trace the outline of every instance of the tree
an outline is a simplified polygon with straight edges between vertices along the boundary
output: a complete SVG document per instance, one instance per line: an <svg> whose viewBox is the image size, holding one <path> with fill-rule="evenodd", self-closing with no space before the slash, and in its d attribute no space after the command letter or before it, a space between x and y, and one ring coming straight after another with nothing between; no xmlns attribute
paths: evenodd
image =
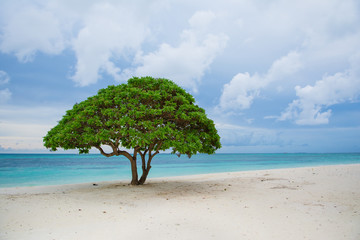
<svg viewBox="0 0 360 240"><path fill-rule="evenodd" d="M193 97L183 89L168 79L155 79L151 77L133 78L129 79L127 84L112 86L99 90L97 95L90 97L86 100L74 105L72 109L67 111L55 127L51 129L43 139L45 147L55 151L59 148L68 149L78 149L79 153L88 153L92 147L97 148L101 154L107 157L122 155L130 159L132 175L131 185L140 185L144 183L148 175L153 157L161 151L171 148L173 154L186 154L190 158L192 154L201 153L212 154L221 147L220 139L213 121L207 118L204 110L196 105ZM142 174L138 179L137 164L137 158L140 154Z"/></svg>

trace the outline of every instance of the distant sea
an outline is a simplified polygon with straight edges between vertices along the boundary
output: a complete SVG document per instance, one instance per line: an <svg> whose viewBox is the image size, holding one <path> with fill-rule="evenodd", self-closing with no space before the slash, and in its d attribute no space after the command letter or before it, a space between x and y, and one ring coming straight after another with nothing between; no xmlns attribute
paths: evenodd
<svg viewBox="0 0 360 240"><path fill-rule="evenodd" d="M68 184L89 182L94 183L102 181L125 180L130 182L131 176L129 160L123 156L107 158L101 155L93 154L84 155L72 154L0 154L0 188L9 187L50 185ZM297 154L293 153L284 153L280 154L221 154L207 155L201 154L195 155L188 159L185 155L179 158L175 155L169 154L160 154L154 157L151 170L148 178L212 173L257 170L287 168L308 167L325 165L354 164L360 164L360 153L319 154L301 153ZM139 175L142 169L139 168Z"/></svg>

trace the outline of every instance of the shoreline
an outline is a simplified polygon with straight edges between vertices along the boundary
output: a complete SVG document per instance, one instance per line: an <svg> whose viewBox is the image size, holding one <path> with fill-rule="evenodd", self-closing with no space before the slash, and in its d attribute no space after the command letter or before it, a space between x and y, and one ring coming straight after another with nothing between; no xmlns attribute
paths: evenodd
<svg viewBox="0 0 360 240"><path fill-rule="evenodd" d="M102 181L85 182L77 183L60 184L42 185L26 186L4 187L0 187L0 194L15 194L23 192L23 193L27 193L26 190L30 190L30 192L39 191L43 190L48 191L52 189L56 190L61 188L68 189L73 189L78 187L82 188L87 186L91 186L95 184L99 185L110 184L108 185L121 183L129 186L131 179L118 179L120 180ZM258 172L269 171L284 170L299 169L316 168L321 167L344 166L360 166L360 163L351 163L347 164L330 164L326 165L304 166L288 168L287 167L279 168L273 168L257 170L250 170L223 172L207 173L197 174L183 175L175 176L155 177L151 177L146 180L145 185L149 184L149 181L156 180L165 180L169 179L170 180L174 178L196 178L209 175L230 174L228 173L234 174L238 174L250 172Z"/></svg>
<svg viewBox="0 0 360 240"><path fill-rule="evenodd" d="M96 186L91 183L45 186L0 188L0 239L124 239L128 238L139 239L284 239L360 239L360 168L360 164L345 164L308 167L217 173L159 178L150 178L143 186L130 186L127 181L96 182Z"/></svg>
<svg viewBox="0 0 360 240"><path fill-rule="evenodd" d="M10 194L15 193L13 194L19 193L22 191L31 190L31 192L38 191L42 189L47 190L65 187L70 189L78 187L82 187L91 185L95 184L99 185L100 184L114 184L118 183L125 184L129 184L131 180L130 178L128 179L124 179L105 181L79 182L81 183L56 184L44 185L25 186L3 187L0 186L0 194L6 194L7 192ZM292 167L290 168L286 167L274 168L255 170L246 170L238 171L220 172L210 173L194 174L173 176L155 177L150 177L146 180L145 185L150 181L155 180L159 180L177 178L184 178L199 177L207 175L212 175L234 173L239 173L263 171L284 170L298 169L309 168L328 167L335 166L355 166L360 165L360 163L351 163L347 164L332 164L322 165L306 166Z"/></svg>
<svg viewBox="0 0 360 240"><path fill-rule="evenodd" d="M43 186L84 183L90 182L111 181L115 181L131 179L131 175L130 166L128 160L123 156L111 158L106 158L102 155L76 154L65 155L61 154L51 154L41 155L21 154L25 156L18 157L14 156L2 156L0 160L0 188ZM247 153L245 154L215 154L211 155L203 154L197 154L193 156L191 160L184 155L179 158L173 154L159 154L153 162L153 168L150 173L149 177L152 178L176 176L184 176L197 174L216 173L232 171L248 171L266 169L273 169L307 167L344 164L360 164L360 153L340 153L336 154L332 153L257 153L255 154Z"/></svg>

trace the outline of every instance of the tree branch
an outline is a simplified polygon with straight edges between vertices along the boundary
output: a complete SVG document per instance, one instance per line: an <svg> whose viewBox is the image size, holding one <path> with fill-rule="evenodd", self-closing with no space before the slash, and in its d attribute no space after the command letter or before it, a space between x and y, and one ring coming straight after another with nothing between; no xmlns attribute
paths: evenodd
<svg viewBox="0 0 360 240"><path fill-rule="evenodd" d="M113 152L117 153L118 152L118 148L117 148L116 144L115 144L111 141L108 142L109 146L113 149Z"/></svg>
<svg viewBox="0 0 360 240"><path fill-rule="evenodd" d="M158 144L156 148L156 151L153 156L154 156L159 153L160 150L163 143L163 141L161 141L156 144Z"/></svg>
<svg viewBox="0 0 360 240"><path fill-rule="evenodd" d="M161 147L163 143L164 142L160 141L154 144L151 144L151 149L149 149L149 156L146 169L149 171L151 167L151 162L153 157L158 154ZM156 145L157 144L156 151L153 155L151 152Z"/></svg>
<svg viewBox="0 0 360 240"><path fill-rule="evenodd" d="M96 147L100 152L101 154L107 157L111 157L112 156L117 155L117 152L112 151L114 152L111 153L105 153L101 146L96 146Z"/></svg>
<svg viewBox="0 0 360 240"><path fill-rule="evenodd" d="M149 149L147 149L149 153L149 158L152 156L151 151L152 151L155 144L150 144Z"/></svg>
<svg viewBox="0 0 360 240"><path fill-rule="evenodd" d="M142 169L144 173L146 170L146 158L145 160L146 154L146 150L143 154L139 154L141 155L142 165Z"/></svg>
<svg viewBox="0 0 360 240"><path fill-rule="evenodd" d="M131 161L132 161L133 157L130 155L132 154L130 154L126 151L122 151L118 149L117 152L116 156L117 155L122 155L126 157Z"/></svg>

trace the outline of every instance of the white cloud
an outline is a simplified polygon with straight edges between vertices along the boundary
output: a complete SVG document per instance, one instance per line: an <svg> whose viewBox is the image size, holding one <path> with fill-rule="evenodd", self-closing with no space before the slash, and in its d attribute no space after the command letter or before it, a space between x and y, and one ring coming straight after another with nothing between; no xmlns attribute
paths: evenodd
<svg viewBox="0 0 360 240"><path fill-rule="evenodd" d="M2 121L0 125L0 130L2 138L3 137L37 137L41 138L46 135L47 131L51 129L51 125L44 124L30 123L22 123L16 122L16 123L4 121Z"/></svg>
<svg viewBox="0 0 360 240"><path fill-rule="evenodd" d="M26 4L14 4L12 14L7 13L7 18L5 23L3 23L1 27L2 33L0 45L0 50L5 53L14 53L19 60L23 62L27 62L32 60L36 52L39 51L49 54L59 54L64 49L66 44L61 28L59 19L55 16L53 12L39 5L24 3ZM11 10L9 9L3 9L3 13L6 10Z"/></svg>
<svg viewBox="0 0 360 240"><path fill-rule="evenodd" d="M43 138L46 134L48 130L50 130L52 126L50 125L31 123L15 123L11 122L1 121L0 126L0 148L7 150L44 150L45 148L43 145Z"/></svg>
<svg viewBox="0 0 360 240"><path fill-rule="evenodd" d="M334 74L329 76L325 75L322 79L316 82L313 86L309 85L304 87L296 86L295 89L298 99L294 100L281 115L278 119L281 120L295 120L296 123L300 125L306 125L327 124L332 113L331 109L326 109L333 105L356 100L360 94L360 76L359 72L360 55L356 55L352 60L352 67L348 70Z"/></svg>
<svg viewBox="0 0 360 240"><path fill-rule="evenodd" d="M0 104L3 104L7 102L11 99L12 94L10 90L7 88L5 89L0 89ZM9 83L10 79L9 75L4 71L0 70L0 85L3 85Z"/></svg>
<svg viewBox="0 0 360 240"><path fill-rule="evenodd" d="M14 54L22 62L28 62L33 60L37 52L56 55L61 53L68 47L75 52L77 61L72 79L80 86L85 86L96 82L103 72L118 80L121 69L115 65L113 59L117 60L130 51L137 51L149 32L146 21L147 13L142 9L149 9L151 4L143 1L141 7L135 4L123 2L109 1L98 3L91 1L76 2L59 1L43 2L36 2L12 3L8 2L0 3L2 17L0 19L0 49L3 53Z"/></svg>
<svg viewBox="0 0 360 240"><path fill-rule="evenodd" d="M188 21L190 25L193 29L197 29L201 31L208 28L212 22L213 21L216 19L216 15L211 11L197 11Z"/></svg>
<svg viewBox="0 0 360 240"><path fill-rule="evenodd" d="M227 152L234 153L238 152L249 153L253 152L257 153L261 152L265 153L296 152L337 152L346 151L351 152L359 148L359 144L353 139L358 139L360 136L360 127L351 127L341 128L333 127L325 128L327 127L317 128L304 126L300 128L263 128L249 127L233 124L219 122L215 124L221 138L222 148L218 152ZM337 139L337 141L333 141L333 139Z"/></svg>
<svg viewBox="0 0 360 240"><path fill-rule="evenodd" d="M10 78L8 74L4 71L0 70L0 85L2 85L8 83L10 80Z"/></svg>
<svg viewBox="0 0 360 240"><path fill-rule="evenodd" d="M0 90L0 104L3 104L9 101L11 98L12 93L11 92L7 87L6 89Z"/></svg>
<svg viewBox="0 0 360 240"><path fill-rule="evenodd" d="M22 62L35 60L33 65L29 63L12 76L11 83L6 77L0 78L0 101L6 102L17 96L11 92L16 83L17 93L24 92L22 81L26 81L26 71L42 62L36 62L36 55L40 53L47 55L63 55L59 58L51 58L55 62L74 57L73 73L64 73L63 79L68 75L78 86L86 86L105 76L121 81L132 75L150 75L169 78L181 85L194 91L204 87L198 95L200 102L210 109L213 102L218 101L217 109L213 108L214 116L226 122L250 124L257 126L273 123L272 119L290 120L300 124L314 124L327 123L336 110L330 106L359 100L359 75L354 67L348 68L349 57L360 48L360 9L357 0L298 0L254 1L250 0L234 1L172 1L154 0L125 1L109 0L99 1L43 0L20 1L2 0L0 4L0 49L3 59L15 56ZM62 116L49 108L29 109L14 106L0 105L0 123L17 123L10 128L15 131L17 126L21 129L32 128L34 124L54 125ZM229 127L222 131L227 142L248 143L256 148L256 144L266 143L270 150L274 149L272 143L280 145L276 140L276 133L271 131ZM31 136L18 133L5 140L14 144L22 138L31 144ZM26 90L27 94L13 102L20 102L40 87L35 85ZM342 122L338 121L334 125L356 125L356 118ZM63 96L72 100L79 90L72 90ZM314 127L310 127L301 144L307 143ZM62 76L55 76L52 81L46 82L41 88L49 87ZM26 104L40 105L38 101L43 96L38 96ZM52 73L46 72L35 72L37 76L47 74L59 74L58 70ZM1 69L10 72L8 61ZM346 109L355 116L357 109ZM300 135L300 131L294 133L294 140ZM81 90L83 95L90 88ZM246 114L241 110L250 109ZM40 136L36 141L41 144ZM205 76L209 84L205 85ZM265 103L261 107L256 103ZM282 125L278 123L270 127ZM264 114L268 115L264 121Z"/></svg>
<svg viewBox="0 0 360 240"><path fill-rule="evenodd" d="M291 129L287 128L281 129L251 128L243 127L235 125L225 125L217 124L216 126L221 137L222 147L218 152L227 152L234 153L238 152L249 153L270 153L293 152L353 152L358 150L360 146L354 139L358 139L360 136L360 128L356 127L338 128L334 127L324 128L304 127Z"/></svg>
<svg viewBox="0 0 360 240"><path fill-rule="evenodd" d="M226 110L230 109L235 110L239 110L248 109L251 105L255 97L259 96L259 90L265 86L266 86L266 82L257 74L252 76L248 73L239 73L233 77L230 83L224 85L224 86L219 106L222 110Z"/></svg>
<svg viewBox="0 0 360 240"><path fill-rule="evenodd" d="M0 125L5 122L9 122L23 124L30 124L55 125L60 118L65 114L66 110L70 108L70 106L54 106L48 107L40 106L34 107L24 106L4 105L6 106L1 106L0 111ZM1 131L0 135L4 135Z"/></svg>
<svg viewBox="0 0 360 240"><path fill-rule="evenodd" d="M65 108L53 107L19 107L6 105L8 106L1 106L0 111L0 148L7 150L34 150L45 149L42 140L49 130L57 124L57 122L65 112Z"/></svg>
<svg viewBox="0 0 360 240"><path fill-rule="evenodd" d="M284 77L289 76L295 73L300 69L302 65L300 59L300 54L296 52L290 52L285 56L275 61L269 69L267 73L263 75L256 73L252 76L248 73L239 73L233 77L231 81L227 84L225 84L223 90L218 107L221 111L228 110L241 110L250 108L255 98L259 97L260 93L260 90L266 87L271 83L277 81L282 80Z"/></svg>
<svg viewBox="0 0 360 240"><path fill-rule="evenodd" d="M302 66L301 60L301 56L300 52L292 51L287 54L287 55L282 57L274 62L268 71L267 75L265 77L267 83L273 82L274 81L281 80L285 77L290 76L300 70Z"/></svg>
<svg viewBox="0 0 360 240"><path fill-rule="evenodd" d="M237 147L246 146L257 146L280 145L284 143L277 131L263 128L256 128L240 126L236 125L216 123L216 127L221 138L222 145L227 146L239 146Z"/></svg>
<svg viewBox="0 0 360 240"><path fill-rule="evenodd" d="M189 22L191 27L183 31L181 37L181 41L179 45L175 47L165 43L161 44L158 50L147 54L139 53L136 59L136 63L141 65L134 69L127 69L124 73L124 79L132 75L140 76L149 75L156 77L164 77L170 79L184 87L190 88L195 92L205 72L218 54L225 48L228 38L227 36L221 33L215 34L204 33L204 29L206 29L216 16L211 12L205 12L201 11L196 13L190 18Z"/></svg>
<svg viewBox="0 0 360 240"><path fill-rule="evenodd" d="M19 151L28 150L41 150L45 149L42 142L42 138L34 137L6 137L0 136L0 150L21 150Z"/></svg>
<svg viewBox="0 0 360 240"><path fill-rule="evenodd" d="M72 45L77 57L76 71L72 78L79 86L85 86L97 82L101 72L105 72L113 77L117 80L120 80L120 75L121 69L116 66L112 60L120 57L128 51L137 51L148 34L148 30L146 26L142 21L142 17L136 14L136 12L125 5L116 5L108 3L100 3L94 5L84 18L84 25L72 43Z"/></svg>
<svg viewBox="0 0 360 240"><path fill-rule="evenodd" d="M239 56L252 56L258 62L266 62L281 50L288 49L301 45L312 53L308 58L314 61L329 61L328 59L341 59L354 49L354 45L359 46L359 35L353 34L359 20L358 9L354 1L297 1L293 2L279 1L268 3L250 1L214 3L206 2L208 11L201 10L204 2L188 5L187 2L177 3L137 1L136 3L109 0L100 2L92 1L32 1L27 2L1 1L0 6L0 25L1 31L0 50L5 53L15 54L21 62L31 61L38 51L48 54L60 54L66 47L75 51L77 62L71 78L81 87L94 83L105 73L119 80L135 75L147 73L171 77L178 83L195 90L204 74L214 59L224 48L224 44L232 46L226 57L230 61L239 61ZM149 35L150 28L154 34L158 29L166 35L173 34L173 29L178 29L190 12L195 12L189 20L190 29L184 31L180 43L176 41L161 42L156 34ZM130 63L136 50L140 53L134 63L140 65L134 69L125 69L118 64L118 60L125 56L125 62ZM160 43L158 50L149 53L143 50L143 41ZM175 14L177 25L164 23ZM219 34L220 30L226 34Z"/></svg>

